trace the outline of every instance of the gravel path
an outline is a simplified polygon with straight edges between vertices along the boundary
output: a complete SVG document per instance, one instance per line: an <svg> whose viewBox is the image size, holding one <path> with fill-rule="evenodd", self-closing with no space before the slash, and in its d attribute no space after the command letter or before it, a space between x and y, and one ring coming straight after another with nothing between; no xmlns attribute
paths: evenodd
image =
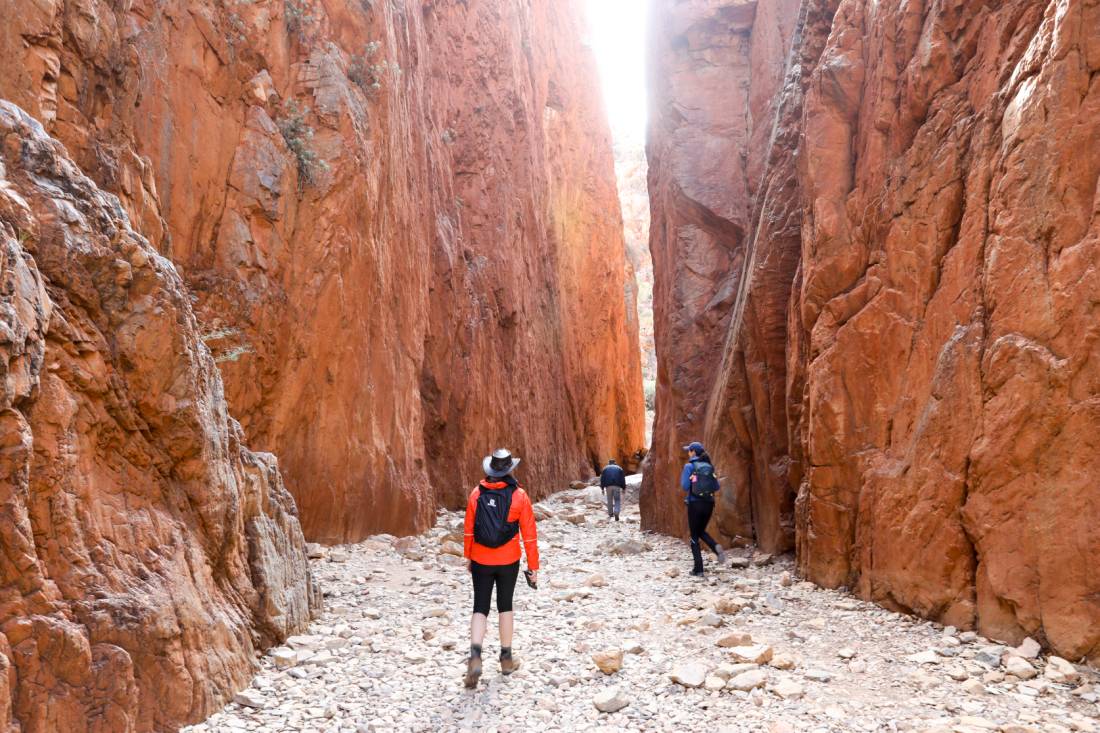
<svg viewBox="0 0 1100 733"><path fill-rule="evenodd" d="M1025 644L1017 651L971 634L892 613L845 595L796 581L789 560L735 556L731 567L718 568L710 556L706 580L690 578L690 553L680 541L640 532L636 504L624 506L623 523L607 522L598 503L599 489L566 491L537 505L543 566L539 591L517 587L515 652L524 667L508 679L499 675L494 611L486 641L486 671L477 690L462 689L471 593L461 554L461 515L442 514L437 527L421 538L377 537L358 545L316 551L313 568L326 594L326 612L305 634L266 654L251 688L220 712L188 731L498 731L652 730L657 731L948 731L953 732L1100 731L1100 679L1095 671L1038 655Z"/></svg>

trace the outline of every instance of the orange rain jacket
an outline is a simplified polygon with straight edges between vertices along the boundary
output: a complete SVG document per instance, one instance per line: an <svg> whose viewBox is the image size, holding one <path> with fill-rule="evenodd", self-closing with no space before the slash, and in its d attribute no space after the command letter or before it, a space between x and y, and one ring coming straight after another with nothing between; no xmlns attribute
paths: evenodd
<svg viewBox="0 0 1100 733"><path fill-rule="evenodd" d="M513 494L508 517L509 522L519 522L520 532L507 543L499 547L493 548L487 547L474 541L474 525L478 499L482 490L500 490L508 485L504 482L491 482L484 480L470 494L466 510L465 519L464 555L468 559L483 565L508 565L519 561L521 556L520 543L521 535L529 569L537 571L539 567L539 559L536 524L530 499L522 487L517 486Z"/></svg>

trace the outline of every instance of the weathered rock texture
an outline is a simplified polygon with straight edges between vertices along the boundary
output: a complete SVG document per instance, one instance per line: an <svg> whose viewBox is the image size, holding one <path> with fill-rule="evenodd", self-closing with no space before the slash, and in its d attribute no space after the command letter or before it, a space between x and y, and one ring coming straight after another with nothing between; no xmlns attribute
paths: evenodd
<svg viewBox="0 0 1100 733"><path fill-rule="evenodd" d="M525 458L523 478L536 496L589 471L610 454L624 458L643 447L643 411L631 275L624 257L609 143L573 2L482 0L465 2L261 0L257 2L29 3L5 0L0 56L19 72L0 78L0 96L14 99L43 121L101 186L118 194L132 219L179 268L195 294L205 337L220 363L232 412L240 419L250 443L278 454L308 537L328 541L356 540L373 531L404 533L428 527L437 503L455 504L478 476L481 457L494 445L506 444Z"/></svg>
<svg viewBox="0 0 1100 733"><path fill-rule="evenodd" d="M796 448L789 445L788 395L787 380L787 307L801 252L801 198L797 164L806 86L827 38L836 0L793 7L791 17L797 19L783 83L774 102L774 115L764 124L770 135L760 143L767 156L753 181L750 228L730 339L723 353L706 419L706 441L717 462L726 472L731 487L748 488L725 494L716 517L725 534L750 537L769 552L787 551L794 547L794 492L799 480L801 467ZM761 15L756 22L774 23L774 19Z"/></svg>
<svg viewBox="0 0 1100 733"><path fill-rule="evenodd" d="M752 230L752 194L759 185L771 131L776 93L783 80L783 64L797 15L796 0L764 4L757 19L757 2L694 0L652 4L650 127L647 148L651 210L650 246L654 265L655 341L658 357L655 422L648 469L642 486L643 524L647 527L680 533L687 532L678 477L685 457L679 447L706 434L707 401L718 379L732 312L742 283L747 235ZM746 500L737 512L724 503L717 522L726 536L752 536ZM722 462L727 481L743 479L747 465L732 473L729 460Z"/></svg>
<svg viewBox="0 0 1100 733"><path fill-rule="evenodd" d="M868 599L1006 639L1039 637L1065 656L1100 658L1100 497L1096 490L1100 412L1100 332L1096 327L1100 281L1100 3L1085 1L983 3L832 2L804 1L782 90L775 99L774 132L759 185L718 205L754 211L735 272L740 292L719 331L726 345L710 363L717 379L667 380L653 451L666 457L658 480L668 481L672 445L703 433L738 491L723 498L719 525L726 535L751 533L769 551L796 547L803 574L827 586L849 586ZM652 238L658 280L681 280L666 263L686 259L693 239L684 234ZM658 334L658 355L666 374L695 354ZM658 185L697 150L650 161ZM662 411L686 404L707 409L679 430ZM682 297L657 302L658 320L695 312ZM750 145L725 160L728 177L737 180L756 149ZM669 109L659 106L650 147L667 146ZM655 221L679 211L655 196ZM653 513L646 524L680 531ZM766 33L759 11L750 33ZM731 112L724 124L738 126L742 117Z"/></svg>
<svg viewBox="0 0 1100 733"><path fill-rule="evenodd" d="M311 585L300 524L273 457L243 447L239 425L227 415L220 376L208 350L202 345L185 286L172 266L132 229L117 199L100 191L32 118L10 103L0 102L0 352L4 366L0 413L0 588L0 729L28 732L169 730L212 711L252 677L255 652L304 626L320 602Z"/></svg>

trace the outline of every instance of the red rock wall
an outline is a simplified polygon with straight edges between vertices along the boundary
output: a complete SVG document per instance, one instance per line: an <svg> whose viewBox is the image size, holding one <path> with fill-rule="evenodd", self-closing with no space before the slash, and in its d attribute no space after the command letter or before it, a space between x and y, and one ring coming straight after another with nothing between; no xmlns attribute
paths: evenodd
<svg viewBox="0 0 1100 733"><path fill-rule="evenodd" d="M590 52L582 46L578 11L572 2L473 2L436 7L425 21L433 65L431 90L441 129L449 131L448 164L454 173L453 206L433 246L426 353L420 375L425 411L424 437L431 480L445 503L458 507L480 473L480 460L489 445L509 445L528 462L520 477L541 496L614 456L623 461L644 447L644 421L633 271L626 259L609 134L598 93L596 70Z"/></svg>
<svg viewBox="0 0 1100 733"><path fill-rule="evenodd" d="M757 3L742 0L686 1L652 5L650 63L650 107L647 151L651 208L650 247L654 264L655 341L658 358L656 409L652 444L642 488L642 523L644 528L682 534L687 530L678 478L685 456L679 447L688 442L706 438L708 401L717 379L733 308L740 290L752 220L752 193L758 187L772 125L775 95L783 76L783 63L797 14L796 1L768 5L757 24ZM726 535L752 535L748 516L726 509L732 493L726 492L718 523ZM726 463L726 481L741 479L741 473L730 474Z"/></svg>
<svg viewBox="0 0 1100 733"><path fill-rule="evenodd" d="M803 279L798 305L809 348L806 397L807 469L800 494L801 568L823 584L851 584L868 597L1010 640L1037 634L1068 657L1100 657L1100 580L1093 571L1100 559L1097 429L1100 424L1100 333L1096 329L1100 251L1100 5L1074 0L1063 3L943 4L918 14L884 2L874 12L846 4L838 13L821 68L807 97Z"/></svg>
<svg viewBox="0 0 1100 733"><path fill-rule="evenodd" d="M705 444L737 490L722 494L716 512L717 524L725 536L752 538L767 553L793 550L795 538L794 497L801 475L800 454L789 438L788 395L787 353L788 349L787 309L801 254L802 199L798 165L805 90L826 42L838 0L821 0L790 10L797 18L783 81L774 101L774 114L767 126L766 159L761 159L758 187L752 192L752 215L741 284L732 318L731 335L722 356L706 417ZM775 24L775 17L759 14L753 27Z"/></svg>
<svg viewBox="0 0 1100 733"><path fill-rule="evenodd" d="M228 417L220 377L209 351L202 347L186 288L172 266L131 228L117 199L98 190L33 119L8 102L0 102L0 301L4 387L0 405L3 445L0 455L0 586L0 728L24 733L162 731L209 714L252 677L255 652L304 627L320 600L311 583L294 502L284 488L274 456L245 449L239 425Z"/></svg>
<svg viewBox="0 0 1100 733"><path fill-rule="evenodd" d="M789 150L773 149L752 203L755 228L741 278L715 385L683 383L692 404L708 404L704 430L722 469L739 477L736 500L724 496L722 531L749 529L769 551L796 545L801 570L809 579L833 587L845 585L883 604L1014 641L1032 634L1069 658L1100 657L1100 587L1093 569L1100 560L1100 503L1095 492L1098 358L1096 312L1100 250L1100 6L1086 1L985 3L831 3L803 2L801 28L777 110L776 140ZM727 160L730 178L740 178L743 155ZM653 445L673 444L666 428ZM659 360L672 361L658 339Z"/></svg>
<svg viewBox="0 0 1100 733"><path fill-rule="evenodd" d="M218 3L140 2L117 9L103 1L76 7L8 2L20 11L0 34L0 50L19 61L20 73L0 80L0 95L16 100L45 122L100 184L119 194L132 217L178 266L195 294L205 339L219 360L231 406L252 445L277 452L310 539L350 541L374 532L405 533L427 527L439 502L454 504L479 475L480 457L495 444L507 444L526 458L524 479L537 496L550 491L612 454L624 457L643 447L643 410L631 279L618 226L610 147L573 3L506 0L425 3L274 0L228 6ZM313 134L288 132L295 107Z"/></svg>

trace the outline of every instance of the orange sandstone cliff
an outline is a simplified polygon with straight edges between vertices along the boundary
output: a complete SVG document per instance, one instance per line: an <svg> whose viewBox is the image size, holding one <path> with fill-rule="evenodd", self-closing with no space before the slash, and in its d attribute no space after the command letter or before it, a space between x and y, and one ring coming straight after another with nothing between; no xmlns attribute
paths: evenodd
<svg viewBox="0 0 1100 733"><path fill-rule="evenodd" d="M101 187L118 194L133 222L179 269L195 297L204 339L219 361L232 414L240 420L250 445L277 453L308 538L336 542L359 539L372 532L406 533L428 527L438 504L455 505L480 474L480 457L495 445L506 445L525 458L522 479L538 497L613 455L623 459L643 447L644 420L633 278L624 255L610 144L574 2L477 0L466 2L275 0L236 4L208 2L33 4L7 0L0 52L17 72L0 77L0 97L15 101L36 116Z"/></svg>
<svg viewBox="0 0 1100 733"><path fill-rule="evenodd" d="M429 310L420 378L424 441L431 481L446 503L458 507L478 476L486 445L509 444L527 462L519 477L540 496L615 456L622 462L644 447L644 411L634 275L626 256L610 138L591 53L580 43L579 4L556 2L480 2L441 4L425 17L432 63L432 92L446 146L445 161L453 177L452 198L441 205L445 214L432 246Z"/></svg>
<svg viewBox="0 0 1100 733"><path fill-rule="evenodd" d="M284 488L274 456L245 449L239 425L228 417L221 379L209 351L202 345L186 288L171 264L132 229L118 200L96 188L34 120L9 102L0 102L0 349L5 367L0 415L3 440L0 483L0 729L27 732L169 730L209 712L252 678L254 653L305 626L321 599L310 578L295 504Z"/></svg>
<svg viewBox="0 0 1100 733"><path fill-rule="evenodd" d="M1093 2L865 3L805 0L796 12L774 16L769 3L672 3L673 22L656 25L653 72L658 89L650 138L658 325L658 410L646 526L681 533L680 517L665 518L676 498L672 483L680 442L702 435L728 480L716 523L723 536L753 538L765 551L795 550L804 576L829 587L845 586L882 604L1013 641L1031 634L1067 657L1100 659L1100 495L1096 490L1100 412L1100 336L1096 324L1100 285L1100 6ZM735 38L752 49L786 35L785 18L796 18L789 53L735 58L716 72L714 48ZM706 190L684 188L683 173L707 162L713 167ZM735 104L712 108L714 75L725 77L725 94L742 94ZM786 59L781 83L755 102L752 89L769 85L776 59ZM698 121L682 110L714 110Z"/></svg>

